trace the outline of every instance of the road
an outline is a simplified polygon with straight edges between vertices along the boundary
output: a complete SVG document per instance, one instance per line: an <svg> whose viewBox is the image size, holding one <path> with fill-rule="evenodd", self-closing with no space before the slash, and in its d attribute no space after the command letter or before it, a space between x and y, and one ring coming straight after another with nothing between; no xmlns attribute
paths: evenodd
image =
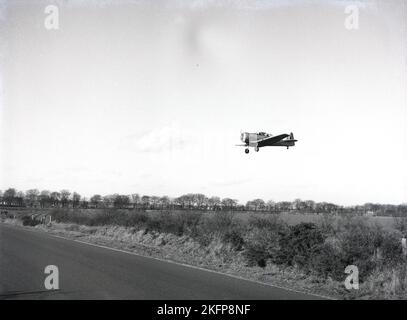
<svg viewBox="0 0 407 320"><path fill-rule="evenodd" d="M182 265L104 248L66 239L55 237L47 233L8 225L0 224L0 299L162 299L318 299L322 299L320 297L279 288ZM44 281L47 276L43 269L48 265L57 265L59 272L59 290L45 290Z"/></svg>

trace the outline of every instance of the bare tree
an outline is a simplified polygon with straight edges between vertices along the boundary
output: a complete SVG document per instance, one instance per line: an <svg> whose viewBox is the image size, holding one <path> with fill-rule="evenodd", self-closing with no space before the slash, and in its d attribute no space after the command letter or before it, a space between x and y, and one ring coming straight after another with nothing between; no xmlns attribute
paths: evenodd
<svg viewBox="0 0 407 320"><path fill-rule="evenodd" d="M72 205L74 208L79 206L81 198L80 194L76 193L78 192L73 192L72 199Z"/></svg>
<svg viewBox="0 0 407 320"><path fill-rule="evenodd" d="M301 199L298 198L294 200L293 204L294 208L292 209L299 211L299 212L303 212L304 207L303 202Z"/></svg>
<svg viewBox="0 0 407 320"><path fill-rule="evenodd" d="M188 207L190 209L193 207L195 198L194 194L190 193L188 194L182 195L176 199L177 204L178 203L184 208Z"/></svg>
<svg viewBox="0 0 407 320"><path fill-rule="evenodd" d="M280 201L282 202L277 202L276 205L277 210L281 212L282 211L290 211L291 209L291 204L292 206L291 202L287 201Z"/></svg>
<svg viewBox="0 0 407 320"><path fill-rule="evenodd" d="M84 196L80 202L80 207L83 207L81 208L87 209L89 206L89 202L87 198L85 197Z"/></svg>
<svg viewBox="0 0 407 320"><path fill-rule="evenodd" d="M15 198L16 198L17 193L16 189L12 188L10 188L6 190L5 189L3 197L6 204L7 205L14 205L16 200Z"/></svg>
<svg viewBox="0 0 407 320"><path fill-rule="evenodd" d="M275 209L275 205L276 205L274 201L272 200L268 200L266 204L266 208L270 211L274 211Z"/></svg>
<svg viewBox="0 0 407 320"><path fill-rule="evenodd" d="M139 204L141 200L139 194L135 193L136 194L131 194L131 198L133 206L133 208L136 208L138 204Z"/></svg>
<svg viewBox="0 0 407 320"><path fill-rule="evenodd" d="M182 209L186 207L185 206L184 198L185 197L181 196L174 199L174 204L180 206Z"/></svg>
<svg viewBox="0 0 407 320"><path fill-rule="evenodd" d="M111 194L113 195L108 195L104 197L103 198L104 203L106 202L107 207L115 206L114 205L114 201L118 195L119 194Z"/></svg>
<svg viewBox="0 0 407 320"><path fill-rule="evenodd" d="M58 192L52 192L50 195L50 200L52 204L53 207L54 205L54 207L59 205L61 198L61 194Z"/></svg>
<svg viewBox="0 0 407 320"><path fill-rule="evenodd" d="M152 207L152 209L157 209L159 204L160 198L157 196L151 196L150 199L150 203Z"/></svg>
<svg viewBox="0 0 407 320"><path fill-rule="evenodd" d="M64 189L60 191L61 199L61 203L62 207L67 207L69 203L69 198L71 194L69 190Z"/></svg>
<svg viewBox="0 0 407 320"><path fill-rule="evenodd" d="M24 205L24 201L25 195L23 191L18 191L15 198L16 204L18 206L22 206Z"/></svg>
<svg viewBox="0 0 407 320"><path fill-rule="evenodd" d="M143 195L141 199L142 204L145 209L149 208L150 204L150 196L144 195Z"/></svg>
<svg viewBox="0 0 407 320"><path fill-rule="evenodd" d="M229 210L232 210L237 206L238 202L239 201L229 198L223 198L221 202L223 208L225 208Z"/></svg>
<svg viewBox="0 0 407 320"><path fill-rule="evenodd" d="M309 212L314 212L315 208L315 202L311 200L306 200L305 202L306 210Z"/></svg>
<svg viewBox="0 0 407 320"><path fill-rule="evenodd" d="M39 195L40 193L38 189L31 189L26 191L26 195L27 203L30 207L34 207L38 200Z"/></svg>
<svg viewBox="0 0 407 320"><path fill-rule="evenodd" d="M214 196L208 199L208 205L210 210L216 210L220 208L221 203L221 199L218 197Z"/></svg>
<svg viewBox="0 0 407 320"><path fill-rule="evenodd" d="M127 195L123 195L115 194L114 197L113 204L115 208L126 208L129 206L130 202L130 197Z"/></svg>
<svg viewBox="0 0 407 320"><path fill-rule="evenodd" d="M262 210L265 208L265 204L264 200L260 199L255 199L251 201L251 202L253 206L255 211Z"/></svg>
<svg viewBox="0 0 407 320"><path fill-rule="evenodd" d="M161 204L161 209L164 209L165 207L167 210L170 204L170 198L168 196L164 196L159 199L159 203Z"/></svg>
<svg viewBox="0 0 407 320"><path fill-rule="evenodd" d="M201 194L197 193L199 194L194 194L193 197L194 204L200 209L204 208L204 205L206 208L207 202L207 197L203 194Z"/></svg>
<svg viewBox="0 0 407 320"><path fill-rule="evenodd" d="M40 206L43 208L47 206L50 202L50 191L46 190L42 190L39 196L39 197Z"/></svg>
<svg viewBox="0 0 407 320"><path fill-rule="evenodd" d="M189 194L183 195L184 199L185 202L189 209L190 209L194 206L195 196L195 195L191 193L187 193Z"/></svg>
<svg viewBox="0 0 407 320"><path fill-rule="evenodd" d="M101 202L102 202L102 198L101 195L97 194L96 194L94 195L90 198L90 200L91 204L97 208L99 207Z"/></svg>

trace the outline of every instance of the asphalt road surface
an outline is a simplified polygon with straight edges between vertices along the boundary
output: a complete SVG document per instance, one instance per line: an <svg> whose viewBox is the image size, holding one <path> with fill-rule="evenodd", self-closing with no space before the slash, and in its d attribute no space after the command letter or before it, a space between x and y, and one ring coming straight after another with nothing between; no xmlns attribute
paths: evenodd
<svg viewBox="0 0 407 320"><path fill-rule="evenodd" d="M322 299L319 297L261 284L182 265L89 245L74 241L55 237L43 232L25 229L8 225L0 224L0 299L249 299ZM44 273L44 268L48 265L57 265L59 272L59 290L45 290L44 280L48 275Z"/></svg>

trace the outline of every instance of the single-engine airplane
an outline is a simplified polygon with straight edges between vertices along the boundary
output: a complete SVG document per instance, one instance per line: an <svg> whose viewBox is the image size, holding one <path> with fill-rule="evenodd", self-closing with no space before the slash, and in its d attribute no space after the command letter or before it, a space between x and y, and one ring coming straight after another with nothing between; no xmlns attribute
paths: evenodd
<svg viewBox="0 0 407 320"><path fill-rule="evenodd" d="M254 147L257 153L261 147L272 146L280 146L287 147L287 150L291 146L295 146L295 142L298 142L294 138L293 133L287 134L281 134L276 136L263 132L254 133L242 132L240 140L245 143L236 146L246 146L245 153L249 153L249 147Z"/></svg>

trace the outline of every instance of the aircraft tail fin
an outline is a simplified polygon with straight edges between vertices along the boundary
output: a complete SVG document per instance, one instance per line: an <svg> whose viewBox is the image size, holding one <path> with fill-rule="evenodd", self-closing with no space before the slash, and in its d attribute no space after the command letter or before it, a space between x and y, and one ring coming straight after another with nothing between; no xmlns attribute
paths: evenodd
<svg viewBox="0 0 407 320"><path fill-rule="evenodd" d="M290 141L294 142L294 143L298 141L298 139L297 141L294 137L294 135L291 131L289 138Z"/></svg>

